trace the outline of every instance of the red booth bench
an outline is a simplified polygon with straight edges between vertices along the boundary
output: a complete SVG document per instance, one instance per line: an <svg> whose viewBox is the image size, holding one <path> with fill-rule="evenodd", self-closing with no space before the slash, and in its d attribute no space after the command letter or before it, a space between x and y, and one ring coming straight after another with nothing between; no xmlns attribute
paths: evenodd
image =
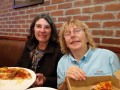
<svg viewBox="0 0 120 90"><path fill-rule="evenodd" d="M7 66L15 66L20 58L24 48L26 39L25 38L21 38L9 37L4 37L0 36L0 67ZM114 52L118 55L118 56L120 60L120 47L112 47L108 46L110 47L106 46L97 46L99 47L108 49Z"/></svg>

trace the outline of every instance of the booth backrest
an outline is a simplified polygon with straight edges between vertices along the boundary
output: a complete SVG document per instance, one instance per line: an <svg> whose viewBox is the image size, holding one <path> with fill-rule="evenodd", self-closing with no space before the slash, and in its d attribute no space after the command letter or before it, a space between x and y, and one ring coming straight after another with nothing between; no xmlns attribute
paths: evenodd
<svg viewBox="0 0 120 90"><path fill-rule="evenodd" d="M110 46L99 45L98 47L107 49L113 51L118 57L120 61L120 47Z"/></svg>
<svg viewBox="0 0 120 90"><path fill-rule="evenodd" d="M14 39L16 40L8 39L0 39L0 67L8 66L11 67L15 65L16 65L16 64L20 58L24 48L25 44L25 40L18 40Z"/></svg>
<svg viewBox="0 0 120 90"><path fill-rule="evenodd" d="M0 36L0 67L8 66L9 67L15 66L20 58L24 48L26 40L24 37L23 39L17 38L12 38L8 37L8 38L3 37L1 38ZM97 47L104 48L108 49L114 52L118 55L120 61L120 47L113 47L103 46L99 46Z"/></svg>

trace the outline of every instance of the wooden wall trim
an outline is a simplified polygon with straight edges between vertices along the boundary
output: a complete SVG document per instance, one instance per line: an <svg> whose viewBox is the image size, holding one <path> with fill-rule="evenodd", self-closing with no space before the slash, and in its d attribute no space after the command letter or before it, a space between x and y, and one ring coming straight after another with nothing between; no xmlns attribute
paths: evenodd
<svg viewBox="0 0 120 90"><path fill-rule="evenodd" d="M108 46L98 45L98 47L107 49L112 51L116 53L120 53L120 47L110 46Z"/></svg>
<svg viewBox="0 0 120 90"><path fill-rule="evenodd" d="M3 36L0 36L0 39L12 40L25 41L27 40L27 38L17 37Z"/></svg>
<svg viewBox="0 0 120 90"><path fill-rule="evenodd" d="M120 47L111 46L99 45L98 46L98 47L108 49L116 53L120 53ZM27 39L28 38L16 37L4 36L0 36L0 40L1 39L14 40L22 41L26 41Z"/></svg>

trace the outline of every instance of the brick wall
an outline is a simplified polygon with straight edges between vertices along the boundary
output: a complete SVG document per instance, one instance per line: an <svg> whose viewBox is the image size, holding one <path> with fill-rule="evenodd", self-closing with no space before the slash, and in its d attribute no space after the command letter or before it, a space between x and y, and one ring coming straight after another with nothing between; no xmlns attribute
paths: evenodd
<svg viewBox="0 0 120 90"><path fill-rule="evenodd" d="M12 6L13 4L13 0L0 0L0 36L19 37L26 37L27 34L28 36L29 28L30 24L33 19L36 15L37 14L44 12L49 13L53 18L58 29L58 31L63 22L72 17L73 18L79 19L87 23L91 29L91 32L93 35L96 43L100 45L116 47L120 47L120 0L44 0L44 2L45 3L32 6L21 8L15 9L14 10Z"/></svg>

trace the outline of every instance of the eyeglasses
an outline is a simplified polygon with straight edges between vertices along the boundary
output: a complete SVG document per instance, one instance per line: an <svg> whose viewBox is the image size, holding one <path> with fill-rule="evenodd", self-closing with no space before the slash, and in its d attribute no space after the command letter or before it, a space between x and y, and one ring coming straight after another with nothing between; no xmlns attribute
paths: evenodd
<svg viewBox="0 0 120 90"><path fill-rule="evenodd" d="M73 35L78 35L84 30L82 29L76 29L72 30L69 30L64 33L65 38L66 37L70 37L72 32L75 34Z"/></svg>

